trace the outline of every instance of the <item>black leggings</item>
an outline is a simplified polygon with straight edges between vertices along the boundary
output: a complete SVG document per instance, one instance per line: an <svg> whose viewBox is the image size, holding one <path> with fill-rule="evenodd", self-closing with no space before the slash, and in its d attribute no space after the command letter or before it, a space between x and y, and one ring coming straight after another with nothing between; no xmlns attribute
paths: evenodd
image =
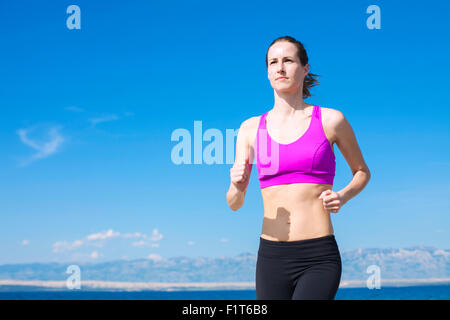
<svg viewBox="0 0 450 320"><path fill-rule="evenodd" d="M340 253L334 235L332 234L322 237L296 241L272 241L260 237L260 241L256 269L256 292L257 300L300 300L304 299L313 300L326 299L333 300L339 286L342 268Z"/></svg>

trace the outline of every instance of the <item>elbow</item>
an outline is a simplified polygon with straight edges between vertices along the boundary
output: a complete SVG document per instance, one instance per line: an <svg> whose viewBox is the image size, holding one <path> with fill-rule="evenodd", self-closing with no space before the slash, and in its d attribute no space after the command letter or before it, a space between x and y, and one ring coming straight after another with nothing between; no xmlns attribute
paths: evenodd
<svg viewBox="0 0 450 320"><path fill-rule="evenodd" d="M372 179L371 178L371 173L369 169L367 168L366 172L368 180Z"/></svg>
<svg viewBox="0 0 450 320"><path fill-rule="evenodd" d="M229 204L228 203L229 208L233 211L235 212L239 210L241 207L242 206L233 206Z"/></svg>
<svg viewBox="0 0 450 320"><path fill-rule="evenodd" d="M364 173L369 181L371 177L371 173L368 167L364 167L366 168L360 168L356 170L353 173L353 177L356 173L360 172Z"/></svg>
<svg viewBox="0 0 450 320"><path fill-rule="evenodd" d="M369 169L367 167L367 170L365 170L366 176L366 183L367 185L370 180L371 178L371 173Z"/></svg>
<svg viewBox="0 0 450 320"><path fill-rule="evenodd" d="M231 210L236 211L240 209L243 206L244 202L245 192L237 192L236 194L228 192L226 197L227 203L229 207Z"/></svg>
<svg viewBox="0 0 450 320"><path fill-rule="evenodd" d="M231 204L229 204L231 203L227 201L227 203L230 209L235 212L239 210L242 206L243 205L235 204L237 203Z"/></svg>

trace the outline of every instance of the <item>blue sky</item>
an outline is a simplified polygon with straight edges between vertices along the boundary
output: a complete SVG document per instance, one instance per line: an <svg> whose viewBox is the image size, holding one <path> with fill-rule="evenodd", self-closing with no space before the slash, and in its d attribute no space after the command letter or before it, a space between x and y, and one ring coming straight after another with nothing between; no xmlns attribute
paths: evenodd
<svg viewBox="0 0 450 320"><path fill-rule="evenodd" d="M244 206L237 213L228 208L225 196L229 186L229 164L173 164L170 151L178 143L170 138L175 129L183 128L194 134L194 121L201 121L203 133L208 129L217 129L225 135L227 129L238 129L242 121L270 110L273 105L273 91L266 76L265 55L269 44L279 36L290 35L303 42L309 55L310 72L319 74L320 85L311 89L314 96L305 102L340 110L351 124L373 177L366 188L331 217L340 250L370 247L400 247L426 245L449 249L450 119L448 85L450 47L447 38L450 28L446 22L450 6L446 1L398 1L286 1L280 2L242 1L148 1L120 2L92 1L11 1L0 3L1 68L0 103L2 114L0 121L0 263L67 261L100 261L149 257L196 256L229 256L246 251L256 253L263 219L263 207L257 172L253 170ZM352 179L349 166L335 145L336 163L335 192L344 188ZM366 27L366 7L376 3L381 8L381 30L371 30ZM81 30L68 30L66 9L73 3L81 8Z"/></svg>

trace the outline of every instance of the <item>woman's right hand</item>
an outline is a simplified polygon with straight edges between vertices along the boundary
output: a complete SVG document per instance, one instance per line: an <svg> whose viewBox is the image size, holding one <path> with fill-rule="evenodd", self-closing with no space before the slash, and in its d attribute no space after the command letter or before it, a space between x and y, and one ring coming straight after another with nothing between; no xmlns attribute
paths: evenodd
<svg viewBox="0 0 450 320"><path fill-rule="evenodd" d="M245 162L235 163L231 169L230 170L230 176L231 182L239 191L244 192L246 189L248 185L250 176L249 159L247 158L246 157Z"/></svg>

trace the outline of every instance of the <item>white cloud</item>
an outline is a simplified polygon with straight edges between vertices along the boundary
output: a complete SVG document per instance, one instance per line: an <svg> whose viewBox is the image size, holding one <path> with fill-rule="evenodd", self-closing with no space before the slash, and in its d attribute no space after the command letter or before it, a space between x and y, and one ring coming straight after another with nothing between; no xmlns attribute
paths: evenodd
<svg viewBox="0 0 450 320"><path fill-rule="evenodd" d="M88 241L101 240L103 240L117 237L121 236L119 232L115 232L111 229L110 229L105 232L102 232L98 233L89 235L86 237Z"/></svg>
<svg viewBox="0 0 450 320"><path fill-rule="evenodd" d="M133 233L131 233L123 234L122 237L125 238L147 238L147 235L137 232Z"/></svg>
<svg viewBox="0 0 450 320"><path fill-rule="evenodd" d="M83 241L81 240L76 240L71 243L70 243L66 241L59 241L53 244L53 252L56 253L70 251L75 249L79 247L83 244Z"/></svg>
<svg viewBox="0 0 450 320"><path fill-rule="evenodd" d="M133 242L132 245L138 247L142 246L145 246L146 242L143 240L139 240L141 241Z"/></svg>
<svg viewBox="0 0 450 320"><path fill-rule="evenodd" d="M96 259L97 259L99 255L97 251L93 251L90 256L91 258Z"/></svg>
<svg viewBox="0 0 450 320"><path fill-rule="evenodd" d="M76 248L76 247L80 247L83 243L83 241L81 240L75 240L72 245Z"/></svg>
<svg viewBox="0 0 450 320"><path fill-rule="evenodd" d="M30 138L29 134L36 130L36 127L25 129L20 129L15 132L19 135L20 140L26 145L38 151L29 159L22 162L21 165L25 165L35 160L44 158L56 153L58 149L65 140L59 132L61 126L55 126L44 130L49 137L48 141L39 142Z"/></svg>
<svg viewBox="0 0 450 320"><path fill-rule="evenodd" d="M87 119L91 122L92 127L93 126L94 126L98 124L98 123L114 121L114 120L118 120L119 118L117 115L113 114L104 116L100 117Z"/></svg>
<svg viewBox="0 0 450 320"><path fill-rule="evenodd" d="M122 234L111 229L104 231L87 235L84 239L80 240L76 240L72 242L64 241L59 241L54 243L52 247L54 253L59 253L73 250L82 246L90 246L103 247L104 243L112 239L116 238L129 239L136 238L141 240L136 241L132 242L132 246L138 247L142 247L147 246L154 248L158 248L160 244L151 242L162 240L163 236L156 228L153 231L151 236L139 232Z"/></svg>
<svg viewBox="0 0 450 320"><path fill-rule="evenodd" d="M149 254L147 258L148 259L155 261L161 261L166 260L160 256L161 255L155 254L151 253L153 254Z"/></svg>
<svg viewBox="0 0 450 320"><path fill-rule="evenodd" d="M27 240L23 240L22 242L22 246L23 244L24 246L29 244L30 242Z"/></svg>
<svg viewBox="0 0 450 320"><path fill-rule="evenodd" d="M159 233L158 229L155 228L152 233L152 235L151 240L154 241L158 241L162 239L163 238L162 234Z"/></svg>
<svg viewBox="0 0 450 320"><path fill-rule="evenodd" d="M160 241L163 237L163 236L159 231L157 228L153 229L152 234L150 237L144 234L138 233L138 232L134 234L134 237L139 237L145 239L145 240L136 241L131 244L134 246L139 247L148 246L156 248L160 246L159 245L158 243L151 243L151 241ZM127 238L129 238L131 234L127 234Z"/></svg>

